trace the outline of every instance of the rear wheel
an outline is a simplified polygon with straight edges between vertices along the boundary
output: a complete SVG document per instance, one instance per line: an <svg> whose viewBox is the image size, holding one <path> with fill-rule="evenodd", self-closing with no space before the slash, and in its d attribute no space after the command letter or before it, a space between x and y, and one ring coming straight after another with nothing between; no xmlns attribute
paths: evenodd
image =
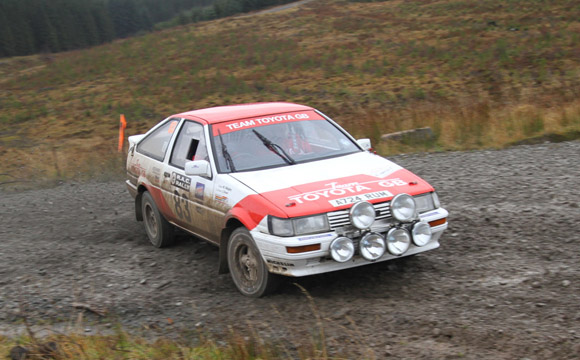
<svg viewBox="0 0 580 360"><path fill-rule="evenodd" d="M279 280L278 276L269 272L255 244L253 239L247 229L240 227L231 234L228 244L227 254L229 270L232 278L239 291L243 294L250 297L261 297L275 290L278 284Z"/></svg>
<svg viewBox="0 0 580 360"><path fill-rule="evenodd" d="M146 232L152 245L159 248L166 247L172 244L174 239L174 228L160 213L150 193L146 191L142 195L142 202L141 200L143 218Z"/></svg>

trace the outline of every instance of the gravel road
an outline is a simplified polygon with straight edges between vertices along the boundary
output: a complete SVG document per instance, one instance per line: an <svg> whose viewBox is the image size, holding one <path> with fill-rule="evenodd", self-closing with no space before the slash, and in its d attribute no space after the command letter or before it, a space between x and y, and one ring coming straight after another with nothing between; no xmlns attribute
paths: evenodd
<svg viewBox="0 0 580 360"><path fill-rule="evenodd" d="M132 199L121 181L104 183L66 183L51 189L0 194L0 334L13 335L22 329L22 315L38 325L35 329L72 329L82 319L80 330L88 334L112 329L118 321L137 335L197 336L198 330L219 339L227 338L230 327L244 337L255 333L263 340L281 342L290 350L315 343L322 328L328 352L352 357L379 358L548 359L578 359L580 355L580 142L515 147L503 150L404 155L392 159L428 180L438 190L442 204L450 211L450 224L439 249L409 258L333 273L298 279L296 283L308 291L308 297L290 280L274 295L259 300L240 296L228 275L217 275L218 250L202 241L182 235L174 247L159 250L149 245L141 223L134 220ZM106 316L72 306L81 303Z"/></svg>

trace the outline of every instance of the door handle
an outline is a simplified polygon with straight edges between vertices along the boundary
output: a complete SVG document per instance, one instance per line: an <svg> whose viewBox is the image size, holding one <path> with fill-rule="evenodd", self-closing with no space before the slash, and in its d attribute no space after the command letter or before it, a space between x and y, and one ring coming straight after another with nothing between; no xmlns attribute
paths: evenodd
<svg viewBox="0 0 580 360"><path fill-rule="evenodd" d="M169 178L170 177L170 173L168 172L164 172L164 177Z"/></svg>

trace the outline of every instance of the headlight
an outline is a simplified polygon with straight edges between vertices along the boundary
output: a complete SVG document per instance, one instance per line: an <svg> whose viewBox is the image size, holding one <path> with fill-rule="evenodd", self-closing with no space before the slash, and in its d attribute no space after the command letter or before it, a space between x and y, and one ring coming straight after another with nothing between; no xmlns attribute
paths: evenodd
<svg viewBox="0 0 580 360"><path fill-rule="evenodd" d="M376 213L373 205L366 201L362 201L356 203L351 207L349 215L352 224L359 229L368 229L372 225L375 220Z"/></svg>
<svg viewBox="0 0 580 360"><path fill-rule="evenodd" d="M415 245L420 247L425 245L431 240L432 234L431 228L429 224L424 221L416 223L413 227L412 232L413 242Z"/></svg>
<svg viewBox="0 0 580 360"><path fill-rule="evenodd" d="M293 219L294 227L296 235L300 235L319 232L329 230L328 219L325 213L324 215L311 216L302 218Z"/></svg>
<svg viewBox="0 0 580 360"><path fill-rule="evenodd" d="M392 228L387 234L387 248L390 253L394 255L401 255L407 251L410 245L411 237L408 231L402 228Z"/></svg>
<svg viewBox="0 0 580 360"><path fill-rule="evenodd" d="M355 251L354 249L354 245L351 239L344 237L339 237L332 241L330 245L330 254L333 259L338 262L345 262L349 260L353 257Z"/></svg>
<svg viewBox="0 0 580 360"><path fill-rule="evenodd" d="M385 242L382 236L376 233L368 233L361 239L359 247L360 253L362 257L369 261L374 261L380 258L385 252L386 247Z"/></svg>
<svg viewBox="0 0 580 360"><path fill-rule="evenodd" d="M297 235L301 235L320 232L329 230L328 220L326 214L318 215L300 218L288 219L284 219L271 216L269 218L269 232L274 235L286 237Z"/></svg>
<svg viewBox="0 0 580 360"><path fill-rule="evenodd" d="M407 222L411 220L415 217L416 209L416 205L414 200L412 196L403 193L395 196L391 201L390 208L391 206L391 214L398 220L402 222Z"/></svg>
<svg viewBox="0 0 580 360"><path fill-rule="evenodd" d="M417 195L413 197L415 201L416 205L416 210L418 213L422 213L427 211L434 210L435 208L432 193L424 193L426 194Z"/></svg>
<svg viewBox="0 0 580 360"><path fill-rule="evenodd" d="M291 219L283 219L274 217L270 217L269 230L270 233L279 236L286 236L286 237L294 235L293 225Z"/></svg>

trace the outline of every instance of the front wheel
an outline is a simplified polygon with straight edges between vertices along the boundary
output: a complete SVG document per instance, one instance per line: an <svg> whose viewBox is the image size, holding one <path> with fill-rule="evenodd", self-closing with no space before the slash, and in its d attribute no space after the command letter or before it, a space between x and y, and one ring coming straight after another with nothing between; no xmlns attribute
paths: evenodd
<svg viewBox="0 0 580 360"><path fill-rule="evenodd" d="M172 244L174 239L174 230L173 225L168 222L159 211L150 193L146 191L142 195L142 200L141 200L143 219L146 231L151 244L159 248L166 247Z"/></svg>
<svg viewBox="0 0 580 360"><path fill-rule="evenodd" d="M231 234L228 244L227 253L228 264L231 276L238 290L244 295L251 297L261 297L275 290L279 280L278 276L269 272L250 234L247 229L240 227Z"/></svg>

